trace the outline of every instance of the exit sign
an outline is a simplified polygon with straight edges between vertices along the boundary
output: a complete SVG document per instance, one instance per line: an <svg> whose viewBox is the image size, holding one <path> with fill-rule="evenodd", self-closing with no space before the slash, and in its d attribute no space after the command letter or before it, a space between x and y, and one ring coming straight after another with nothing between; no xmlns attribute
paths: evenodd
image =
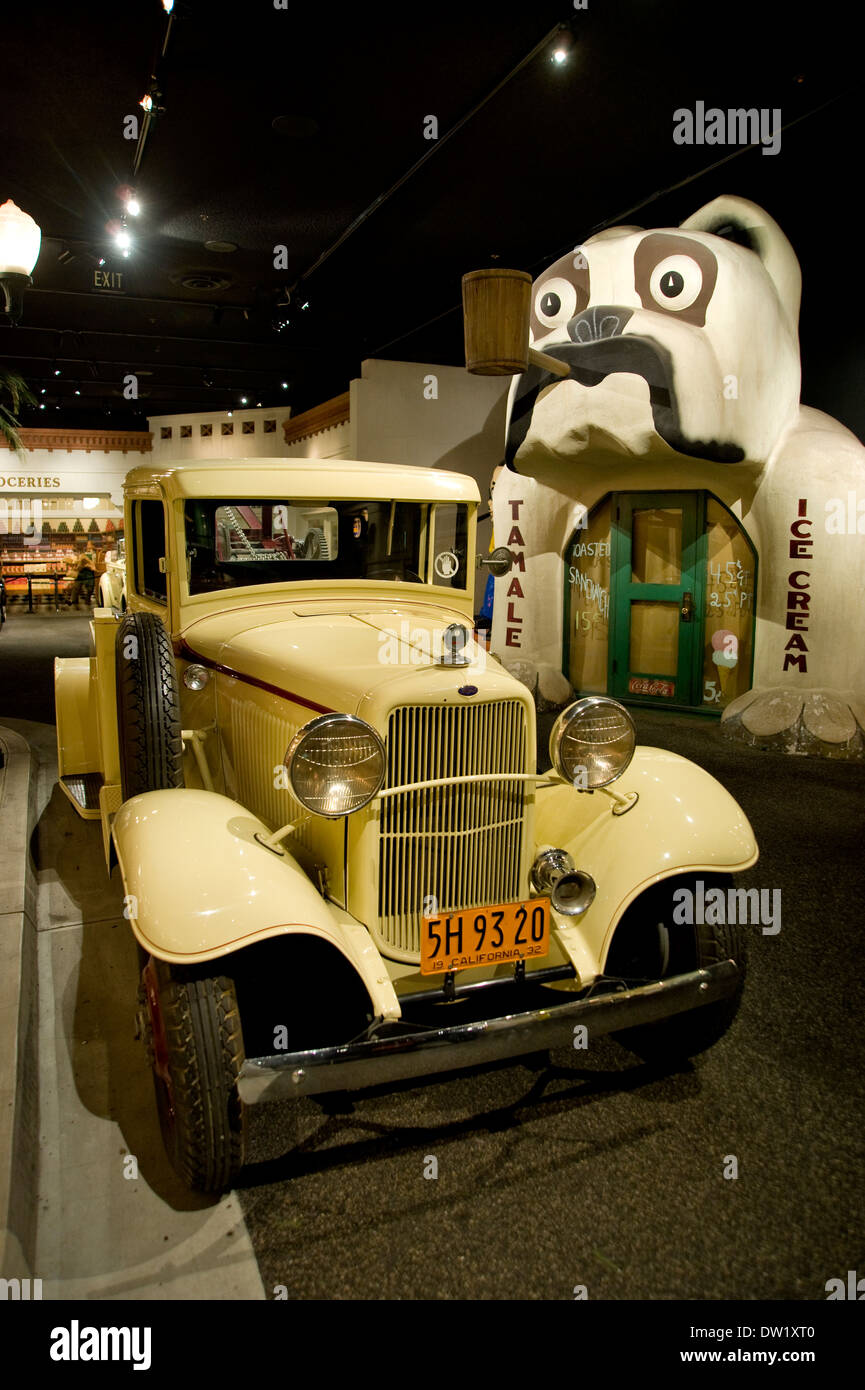
<svg viewBox="0 0 865 1390"><path fill-rule="evenodd" d="M123 293L123 272L111 271L97 268L93 270L93 288L97 290Z"/></svg>

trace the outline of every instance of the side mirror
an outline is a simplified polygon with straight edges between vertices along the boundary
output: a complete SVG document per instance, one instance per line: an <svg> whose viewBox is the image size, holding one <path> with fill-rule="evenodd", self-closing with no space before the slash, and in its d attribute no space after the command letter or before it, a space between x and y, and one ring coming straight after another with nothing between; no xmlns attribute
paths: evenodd
<svg viewBox="0 0 865 1390"><path fill-rule="evenodd" d="M497 547L487 557L477 556L477 568L486 565L495 577L502 577L510 571L514 562L514 555L505 547Z"/></svg>

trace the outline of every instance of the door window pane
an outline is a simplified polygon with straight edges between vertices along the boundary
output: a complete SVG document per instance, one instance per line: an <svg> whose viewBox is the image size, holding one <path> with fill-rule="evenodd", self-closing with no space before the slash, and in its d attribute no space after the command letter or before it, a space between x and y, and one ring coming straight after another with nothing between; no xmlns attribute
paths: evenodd
<svg viewBox="0 0 865 1390"><path fill-rule="evenodd" d="M681 582L682 530L682 511L670 508L652 508L633 511L632 551L632 572L631 579L633 583L677 584Z"/></svg>
<svg viewBox="0 0 865 1390"><path fill-rule="evenodd" d="M705 620L703 638L703 685L701 697L704 706L721 709L749 688L752 650L754 606L754 556L738 520L718 502L711 498L707 500L706 525L706 551L707 555Z"/></svg>
<svg viewBox="0 0 865 1390"><path fill-rule="evenodd" d="M467 507L462 504L444 503L435 506L433 516L433 538L432 551L433 561L431 582L441 586L465 589L467 584L467 573L466 569L468 543L467 520Z"/></svg>
<svg viewBox="0 0 865 1390"><path fill-rule="evenodd" d="M630 604L630 640L629 671L633 673L669 676L675 677L677 672L680 607L679 602L663 602L637 601Z"/></svg>
<svg viewBox="0 0 865 1390"><path fill-rule="evenodd" d="M607 675L609 636L611 503L609 498L592 512L585 527L577 533L566 552L570 646L569 678L577 693L605 693L607 689Z"/></svg>
<svg viewBox="0 0 865 1390"><path fill-rule="evenodd" d="M163 602L167 602L167 577L160 569L160 561L166 554L163 502L156 500L136 500L134 506L137 512L137 525L133 534L138 552L135 558L135 571L138 591L141 595Z"/></svg>

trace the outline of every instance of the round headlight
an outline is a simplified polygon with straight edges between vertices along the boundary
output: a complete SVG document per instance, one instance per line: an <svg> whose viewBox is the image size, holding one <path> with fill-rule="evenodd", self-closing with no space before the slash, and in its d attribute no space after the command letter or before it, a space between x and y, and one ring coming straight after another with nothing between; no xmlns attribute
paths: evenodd
<svg viewBox="0 0 865 1390"><path fill-rule="evenodd" d="M549 748L551 762L559 776L570 784L591 789L603 787L620 777L627 768L633 755L636 739L635 727L627 710L617 702L605 697L585 697L567 708L560 714L552 729Z"/></svg>
<svg viewBox="0 0 865 1390"><path fill-rule="evenodd" d="M367 805L381 788L385 775L386 759L384 745L377 732L361 718L347 714L332 713L317 717L297 732L287 751L284 759L292 790L298 801L311 812L329 818L338 818L356 811Z"/></svg>
<svg viewBox="0 0 865 1390"><path fill-rule="evenodd" d="M202 690L207 684L210 678L208 670L202 664L191 664L185 668L183 675L184 684L191 690L196 691Z"/></svg>

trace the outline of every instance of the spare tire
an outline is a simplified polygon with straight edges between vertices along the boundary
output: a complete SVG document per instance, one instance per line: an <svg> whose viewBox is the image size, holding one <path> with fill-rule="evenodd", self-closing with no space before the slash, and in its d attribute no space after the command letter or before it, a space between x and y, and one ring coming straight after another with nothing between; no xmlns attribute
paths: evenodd
<svg viewBox="0 0 865 1390"><path fill-rule="evenodd" d="M126 613L119 625L115 647L118 738L123 800L148 791L182 787L184 783L179 689L172 645L164 625L154 613Z"/></svg>

